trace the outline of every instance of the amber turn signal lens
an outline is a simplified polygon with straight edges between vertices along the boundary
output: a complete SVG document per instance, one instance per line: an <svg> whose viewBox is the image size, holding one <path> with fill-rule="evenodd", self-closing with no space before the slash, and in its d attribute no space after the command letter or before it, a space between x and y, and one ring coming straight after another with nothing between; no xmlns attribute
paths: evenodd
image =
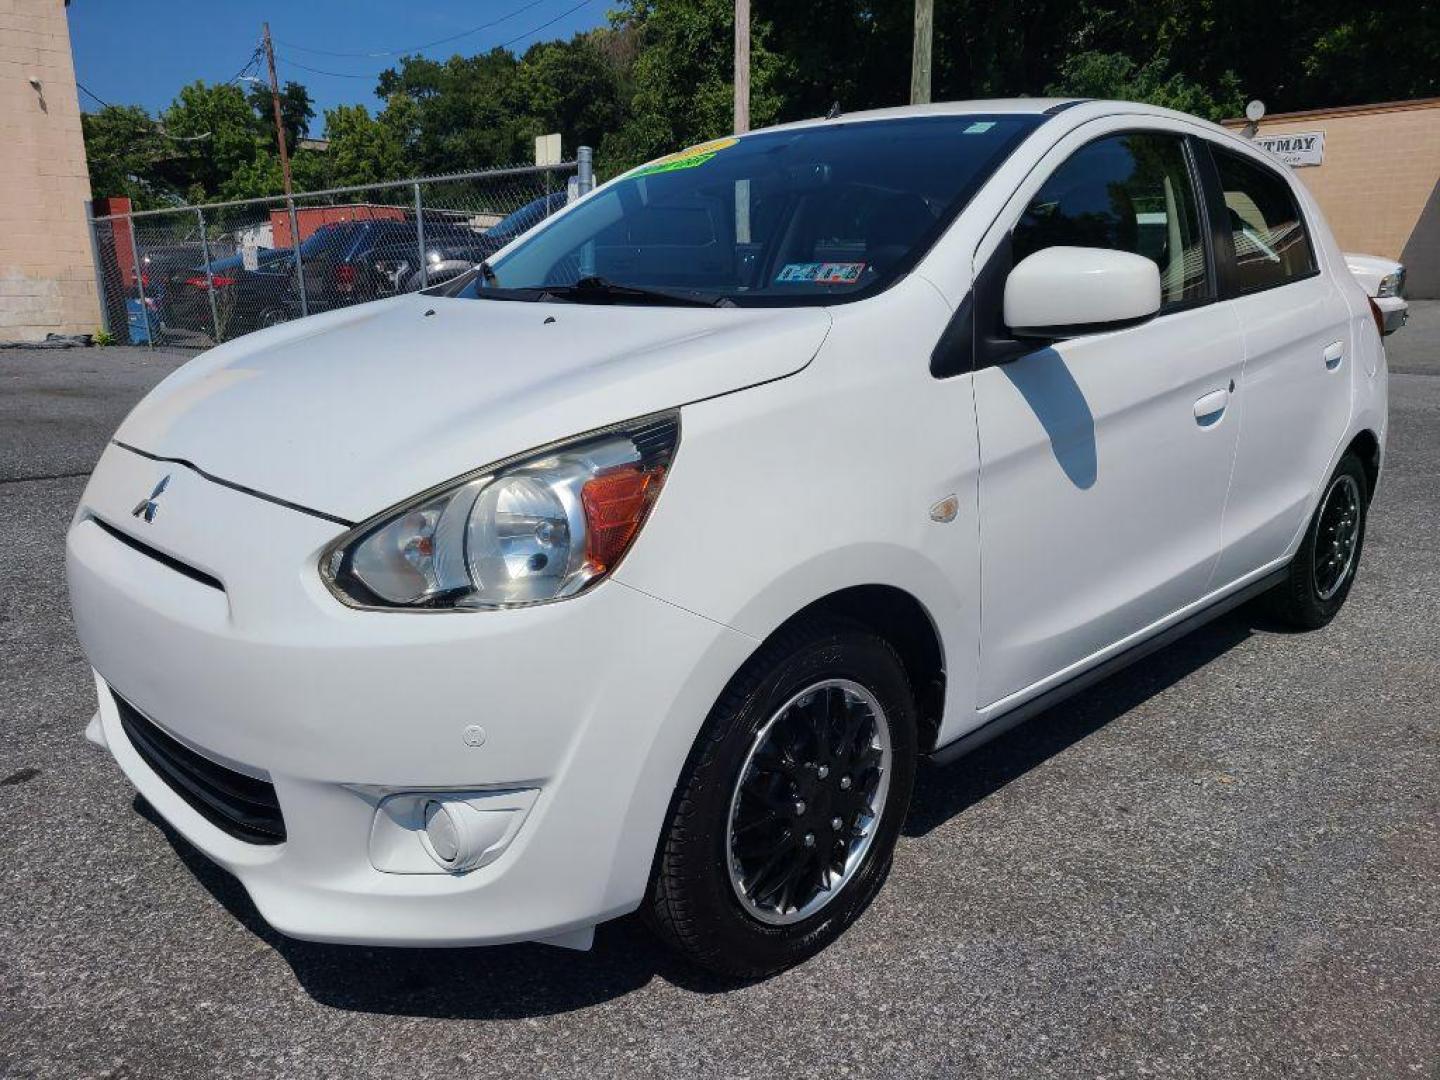
<svg viewBox="0 0 1440 1080"><path fill-rule="evenodd" d="M585 482L581 498L587 526L587 557L594 570L601 571L609 569L623 555L638 531L663 482L664 467L643 470L637 465L629 465Z"/></svg>

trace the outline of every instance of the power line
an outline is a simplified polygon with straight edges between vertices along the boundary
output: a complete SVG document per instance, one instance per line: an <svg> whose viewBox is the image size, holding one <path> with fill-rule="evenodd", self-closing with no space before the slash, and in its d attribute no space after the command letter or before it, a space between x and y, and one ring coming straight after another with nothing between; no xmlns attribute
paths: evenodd
<svg viewBox="0 0 1440 1080"><path fill-rule="evenodd" d="M76 84L78 89L82 91L104 108L113 108L113 106L83 85L77 79Z"/></svg>
<svg viewBox="0 0 1440 1080"><path fill-rule="evenodd" d="M235 82L256 66L263 53L263 45L257 45L250 57L240 70L225 82L230 83ZM76 85L79 90L83 92L104 108L115 108L111 104L89 89L77 80Z"/></svg>
<svg viewBox="0 0 1440 1080"><path fill-rule="evenodd" d="M566 9L547 21L490 48L494 49L505 48L534 35L594 2L594 0L579 0L581 1ZM286 64L312 73L333 77L372 80L378 78L379 73L350 73L329 71L312 67L298 62L287 56L282 58Z"/></svg>
<svg viewBox="0 0 1440 1080"><path fill-rule="evenodd" d="M260 60L264 53L264 47L262 43L257 45L247 61L236 74L226 81L231 84L238 81L247 75L254 74L253 69L258 68Z"/></svg>
<svg viewBox="0 0 1440 1080"><path fill-rule="evenodd" d="M378 74L361 74L337 72L319 69L301 63L287 56L279 57L286 65L312 73L326 76L356 79L375 80Z"/></svg>
<svg viewBox="0 0 1440 1080"><path fill-rule="evenodd" d="M531 0L529 2L499 18L449 36L411 47L394 50L384 50L364 52L331 51L311 48L277 39L275 43L283 47L317 55L335 57L382 58L422 52L426 49L462 38L496 26L544 2L544 0Z"/></svg>
<svg viewBox="0 0 1440 1080"><path fill-rule="evenodd" d="M146 122L158 135L176 142L187 142L200 141L211 137L213 132L207 131L197 135L187 136L178 136L169 134L161 124L147 117ZM78 89L82 91L106 109L115 107L91 91L77 80L76 85Z"/></svg>

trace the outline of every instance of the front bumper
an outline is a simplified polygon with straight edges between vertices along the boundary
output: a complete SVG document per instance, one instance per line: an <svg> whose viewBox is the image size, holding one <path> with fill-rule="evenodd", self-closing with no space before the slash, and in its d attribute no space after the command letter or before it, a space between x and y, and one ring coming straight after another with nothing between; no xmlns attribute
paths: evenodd
<svg viewBox="0 0 1440 1080"><path fill-rule="evenodd" d="M156 462L111 445L98 464L67 539L67 567L77 632L97 675L99 733L139 792L190 842L241 879L262 915L281 932L313 940L415 945L479 944L560 937L636 907L643 896L656 842L681 765L710 706L755 643L739 633L613 581L569 602L504 612L381 613L350 610L330 597L315 572L319 553L344 527L211 483L183 466ZM372 864L369 842L378 803L397 791L502 789L539 791L523 825L498 861L463 875L383 873ZM285 820L285 842L259 846L229 835L201 816L144 762L121 728L111 687L165 732L216 763L273 783ZM114 538L95 518L218 581L218 589ZM133 504L167 474L171 477L152 523L132 517Z"/></svg>
<svg viewBox="0 0 1440 1080"><path fill-rule="evenodd" d="M1383 324L1383 334L1388 335L1404 326L1408 319L1408 303L1403 297L1383 297L1374 299L1375 304L1382 314Z"/></svg>

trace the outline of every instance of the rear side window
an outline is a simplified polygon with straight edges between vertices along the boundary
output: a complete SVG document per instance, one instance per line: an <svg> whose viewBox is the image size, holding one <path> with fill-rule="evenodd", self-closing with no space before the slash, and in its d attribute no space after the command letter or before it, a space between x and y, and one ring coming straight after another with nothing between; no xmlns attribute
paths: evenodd
<svg viewBox="0 0 1440 1080"><path fill-rule="evenodd" d="M1160 272L1164 307L1210 298L1211 288L1196 191L1180 136L1154 132L1111 135L1080 148L1056 170L1029 204L1013 233L1015 261L1042 249L1059 245L1113 249L1139 254L1155 262Z"/></svg>
<svg viewBox="0 0 1440 1080"><path fill-rule="evenodd" d="M1316 265L1305 225L1289 183L1274 171L1217 147L1211 147L1226 207L1229 231L1233 239L1237 291L1248 292L1282 285L1315 274Z"/></svg>

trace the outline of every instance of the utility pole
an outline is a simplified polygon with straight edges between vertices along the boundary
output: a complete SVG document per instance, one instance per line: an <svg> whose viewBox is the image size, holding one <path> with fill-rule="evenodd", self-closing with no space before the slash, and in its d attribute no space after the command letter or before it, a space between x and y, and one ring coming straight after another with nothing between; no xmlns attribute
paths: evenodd
<svg viewBox="0 0 1440 1080"><path fill-rule="evenodd" d="M933 31L933 0L915 0L914 36L910 98L911 104L922 104L931 102Z"/></svg>
<svg viewBox="0 0 1440 1080"><path fill-rule="evenodd" d="M750 0L735 0L734 69L734 133L739 134L748 133L750 126Z"/></svg>
<svg viewBox="0 0 1440 1080"><path fill-rule="evenodd" d="M269 77L275 126L284 183L284 190L287 197L292 196L292 183L289 156L285 138L273 47L268 22L263 24L263 40L268 61Z"/></svg>

